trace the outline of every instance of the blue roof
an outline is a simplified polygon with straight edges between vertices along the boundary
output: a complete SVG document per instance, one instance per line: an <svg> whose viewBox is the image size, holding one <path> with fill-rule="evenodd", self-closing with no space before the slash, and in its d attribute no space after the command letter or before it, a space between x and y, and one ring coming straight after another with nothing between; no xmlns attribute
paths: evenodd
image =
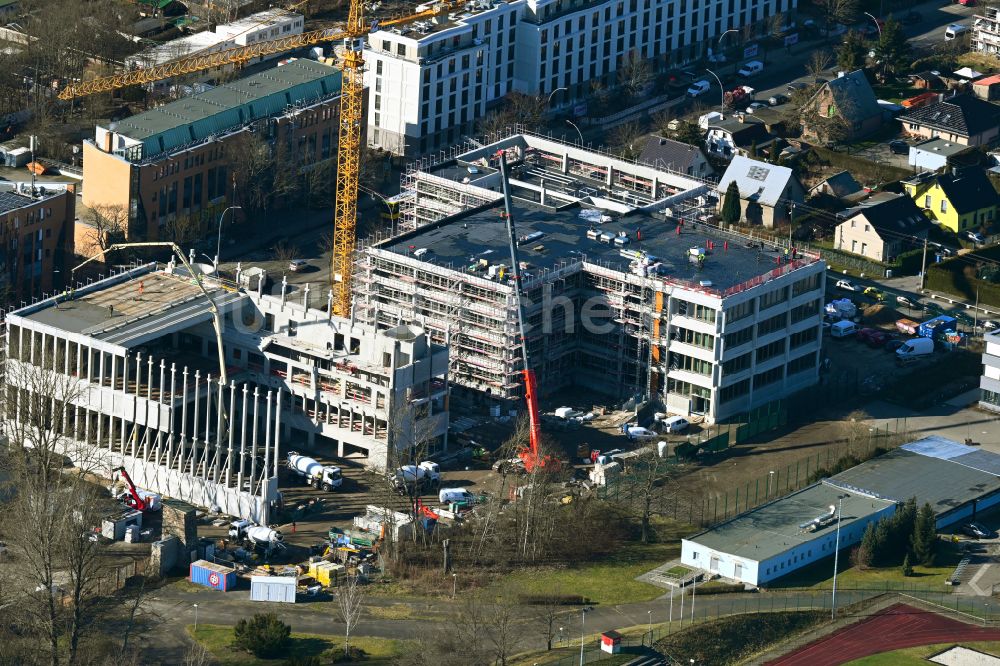
<svg viewBox="0 0 1000 666"><path fill-rule="evenodd" d="M312 102L339 93L341 86L341 73L337 68L311 60L299 59L286 64L248 77L224 84L202 93L178 100L123 120L112 126L113 130L126 137L142 142L144 156L150 156L205 139L213 135L255 120L277 115L291 105Z"/></svg>

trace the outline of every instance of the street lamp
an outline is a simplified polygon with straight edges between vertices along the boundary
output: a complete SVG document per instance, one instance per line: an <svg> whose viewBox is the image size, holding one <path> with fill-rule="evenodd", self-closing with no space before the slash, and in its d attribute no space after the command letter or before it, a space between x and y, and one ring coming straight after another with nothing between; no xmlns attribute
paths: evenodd
<svg viewBox="0 0 1000 666"><path fill-rule="evenodd" d="M581 148L584 144L582 133L578 126L570 120L566 119L566 123L567 123L577 131L580 141Z"/></svg>
<svg viewBox="0 0 1000 666"><path fill-rule="evenodd" d="M199 607L197 603L193 604L193 605L195 616L195 622L194 627L197 632L198 626L198 607Z"/></svg>
<svg viewBox="0 0 1000 666"><path fill-rule="evenodd" d="M879 36L880 42L882 38L882 29L880 24L878 20L871 14L867 12L863 12L866 16L872 19L876 26Z"/></svg>
<svg viewBox="0 0 1000 666"><path fill-rule="evenodd" d="M771 488L771 482L775 472L776 471L772 470L768 472L767 500L768 499L770 498Z"/></svg>
<svg viewBox="0 0 1000 666"><path fill-rule="evenodd" d="M224 218L228 211L238 209L242 210L242 206L230 206L225 209L220 216L218 227L217 249L214 262L215 264L216 272L218 275L221 253L221 234Z"/></svg>
<svg viewBox="0 0 1000 666"><path fill-rule="evenodd" d="M671 590L670 597L669 607L668 624L668 636L672 630L672 622L673 600L673 590Z"/></svg>
<svg viewBox="0 0 1000 666"><path fill-rule="evenodd" d="M560 626L559 629L559 642L561 645L564 641L564 627Z"/></svg>
<svg viewBox="0 0 1000 666"><path fill-rule="evenodd" d="M546 106L550 106L553 95L558 92L569 90L565 87L560 87L551 91L547 99Z"/></svg>
<svg viewBox="0 0 1000 666"><path fill-rule="evenodd" d="M588 609L584 608L581 612L581 632L580 655L580 660L579 662L580 666L584 666L584 635L585 615Z"/></svg>
<svg viewBox="0 0 1000 666"><path fill-rule="evenodd" d="M831 606L831 619L835 619L836 615L836 591L837 575L839 563L839 549L842 508L843 495L838 495L838 502L837 525L836 533L835 552Z"/></svg>
<svg viewBox="0 0 1000 666"><path fill-rule="evenodd" d="M719 85L720 89L720 115L724 116L724 99L725 91L721 80L716 73L711 70L707 69L705 71L710 74L715 78Z"/></svg>
<svg viewBox="0 0 1000 666"><path fill-rule="evenodd" d="M650 646L652 646L652 642L651 621L651 616L652 610L648 610L647 613L648 617L647 630L648 635L649 633L650 641Z"/></svg>
<svg viewBox="0 0 1000 666"><path fill-rule="evenodd" d="M457 573L453 573L453 588L452 599L455 599L457 590Z"/></svg>
<svg viewBox="0 0 1000 666"><path fill-rule="evenodd" d="M386 207L387 211L389 215L390 223L392 227L391 231L395 236L395 220L393 208L385 197L379 193L363 186L359 185L359 189L374 198L380 199Z"/></svg>
<svg viewBox="0 0 1000 666"><path fill-rule="evenodd" d="M729 29L723 32L719 37L717 41L717 48L722 50L722 46L721 46L723 38L727 35L731 33L737 33L741 30L733 28L734 29Z"/></svg>

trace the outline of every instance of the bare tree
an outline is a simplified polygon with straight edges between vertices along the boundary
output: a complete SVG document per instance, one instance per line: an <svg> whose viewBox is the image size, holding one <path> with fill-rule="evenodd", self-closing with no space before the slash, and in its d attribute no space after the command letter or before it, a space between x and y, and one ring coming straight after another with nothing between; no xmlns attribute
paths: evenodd
<svg viewBox="0 0 1000 666"><path fill-rule="evenodd" d="M635 159L641 151L642 147L642 142L645 132L641 124L637 121L630 121L617 126L611 132L609 141L614 150L630 159Z"/></svg>
<svg viewBox="0 0 1000 666"><path fill-rule="evenodd" d="M95 231L95 242L101 250L106 250L113 244L122 242L126 239L129 217L129 212L127 206L120 204L96 204L90 208L87 220Z"/></svg>
<svg viewBox="0 0 1000 666"><path fill-rule="evenodd" d="M359 621L364 605L366 594L366 588L360 583L359 575L345 577L344 581L339 587L337 593L337 612L345 627L345 641L344 648L346 656L350 657L350 641L351 633Z"/></svg>
<svg viewBox="0 0 1000 666"><path fill-rule="evenodd" d="M183 660L183 666L210 666L213 662L211 654L204 646L197 642L194 642L185 653Z"/></svg>
<svg viewBox="0 0 1000 666"><path fill-rule="evenodd" d="M828 34L831 27L838 23L849 24L856 20L859 12L859 4L858 0L816 0L816 4L820 6L823 12L823 16L825 21L825 27Z"/></svg>
<svg viewBox="0 0 1000 666"><path fill-rule="evenodd" d="M634 49L624 56L618 69L618 81L629 95L636 95L642 93L654 76L648 60L644 58L641 51Z"/></svg>
<svg viewBox="0 0 1000 666"><path fill-rule="evenodd" d="M507 666L509 660L520 643L523 635L519 626L520 620L520 607L509 595L505 594L499 597L489 605L486 615L486 634L494 659L494 663L503 666Z"/></svg>
<svg viewBox="0 0 1000 666"><path fill-rule="evenodd" d="M539 631L546 642L546 650L552 650L555 639L558 634L558 623L564 609L562 604L561 587L557 586L552 592L543 599L538 599L536 604L535 617L538 622Z"/></svg>
<svg viewBox="0 0 1000 666"><path fill-rule="evenodd" d="M818 76L823 72L833 63L834 59L829 50L823 49L815 49L811 54L805 66L806 71L812 76Z"/></svg>
<svg viewBox="0 0 1000 666"><path fill-rule="evenodd" d="M277 243L272 250L272 255L274 259L284 263L300 257L300 251L298 247L283 240Z"/></svg>
<svg viewBox="0 0 1000 666"><path fill-rule="evenodd" d="M202 226L200 220L193 216L188 214L176 214L168 218L164 228L164 238L178 244L185 244L195 240L201 236Z"/></svg>

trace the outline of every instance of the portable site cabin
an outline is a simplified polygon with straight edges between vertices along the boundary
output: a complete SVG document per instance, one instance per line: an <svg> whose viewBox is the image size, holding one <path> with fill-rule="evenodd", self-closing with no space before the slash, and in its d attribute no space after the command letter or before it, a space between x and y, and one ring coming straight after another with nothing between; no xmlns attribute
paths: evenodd
<svg viewBox="0 0 1000 666"><path fill-rule="evenodd" d="M251 579L250 597L251 601L264 601L284 603L296 603L297 578L292 576L263 576L253 575Z"/></svg>

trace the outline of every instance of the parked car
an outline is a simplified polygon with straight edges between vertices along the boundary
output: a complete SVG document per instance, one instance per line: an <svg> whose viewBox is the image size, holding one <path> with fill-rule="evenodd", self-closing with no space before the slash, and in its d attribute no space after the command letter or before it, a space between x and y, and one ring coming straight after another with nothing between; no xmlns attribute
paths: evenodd
<svg viewBox="0 0 1000 666"><path fill-rule="evenodd" d="M788 102L789 101L789 97L783 94L775 94L768 99L768 104L771 106L779 106Z"/></svg>
<svg viewBox="0 0 1000 666"><path fill-rule="evenodd" d="M306 260L296 259L290 261L289 265L288 270L292 272L301 272L308 266L308 262Z"/></svg>
<svg viewBox="0 0 1000 666"><path fill-rule="evenodd" d="M923 309L922 304L907 297L908 296L900 295L896 297L896 304L909 309L915 310L919 310Z"/></svg>
<svg viewBox="0 0 1000 666"><path fill-rule="evenodd" d="M687 94L691 97L697 97L709 91L710 89L710 85L708 81L704 80L697 80L687 90Z"/></svg>
<svg viewBox="0 0 1000 666"><path fill-rule="evenodd" d="M910 146L905 140L892 140L888 145L891 153L898 155L909 155Z"/></svg>
<svg viewBox="0 0 1000 666"><path fill-rule="evenodd" d="M807 88L808 88L809 84L802 82L797 81L787 84L786 88L789 92L793 92Z"/></svg>
<svg viewBox="0 0 1000 666"><path fill-rule="evenodd" d="M865 327L857 330L856 335L856 339L860 341L868 341L866 340L878 330L870 327Z"/></svg>
<svg viewBox="0 0 1000 666"><path fill-rule="evenodd" d="M962 527L962 532L969 536L977 539L992 538L996 537L996 533L982 525L983 524L973 522L966 524Z"/></svg>
<svg viewBox="0 0 1000 666"><path fill-rule="evenodd" d="M890 334L884 331L875 329L869 334L864 341L870 347L875 348L882 347L893 339Z"/></svg>
<svg viewBox="0 0 1000 666"><path fill-rule="evenodd" d="M822 85L828 83L828 79L827 79L823 77L815 77L814 82L817 85Z"/></svg>
<svg viewBox="0 0 1000 666"><path fill-rule="evenodd" d="M850 281L845 279L841 279L836 282L836 288L841 290L854 292L860 290Z"/></svg>
<svg viewBox="0 0 1000 666"><path fill-rule="evenodd" d="M769 107L768 105L762 102L753 102L747 107L746 112L753 114L756 110Z"/></svg>
<svg viewBox="0 0 1000 666"><path fill-rule="evenodd" d="M980 324L984 331L994 331L1000 329L1000 322L993 320L985 320Z"/></svg>
<svg viewBox="0 0 1000 666"><path fill-rule="evenodd" d="M985 238L981 233L972 231L967 231L963 233L967 239L977 244L985 244L986 240Z"/></svg>

